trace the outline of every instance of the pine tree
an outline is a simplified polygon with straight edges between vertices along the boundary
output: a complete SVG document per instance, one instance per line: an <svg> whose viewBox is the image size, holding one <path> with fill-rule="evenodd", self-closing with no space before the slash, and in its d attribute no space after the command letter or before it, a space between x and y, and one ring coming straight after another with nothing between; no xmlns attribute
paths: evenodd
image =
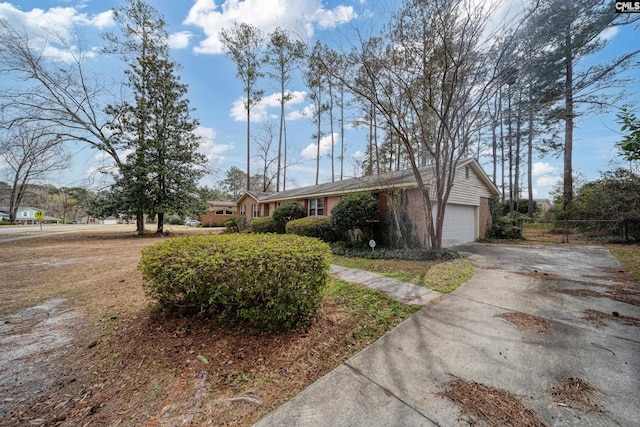
<svg viewBox="0 0 640 427"><path fill-rule="evenodd" d="M287 31L277 27L274 32L269 35L269 45L265 57L265 61L270 67L269 76L278 82L280 91L280 114L279 129L277 161L276 192L280 191L281 176L283 169L286 169L286 144L283 148L283 142L286 141L285 130L285 104L293 98L287 87L290 83L292 79L294 71L299 67L300 63L304 57L304 47L303 42L292 40Z"/></svg>
<svg viewBox="0 0 640 427"><path fill-rule="evenodd" d="M590 67L577 67L582 59L603 49L607 42L601 35L604 31L613 27L626 24L637 19L626 14L617 14L612 4L598 0L584 0L578 8L568 0L545 0L539 4L530 22L530 33L538 51L542 53L538 61L539 75L545 78L544 86L555 89L553 93L545 93L547 97L552 96L561 104L555 112L565 122L563 152L564 160L563 209L569 213L573 196L573 171L572 162L574 119L579 115L576 106L577 102L594 105L603 103L598 91L609 84L612 78L622 71L629 62L640 50L631 51L609 62Z"/></svg>
<svg viewBox="0 0 640 427"><path fill-rule="evenodd" d="M186 85L180 83L177 73L177 66L170 58L164 20L152 7L139 0L131 0L126 8L116 11L115 18L120 23L123 34L122 40L111 36L112 47L123 54L129 66L126 71L134 101L108 107L110 111L119 113L122 118L112 126L132 153L128 155L115 184L117 205L122 211L135 213L138 233L144 233L144 213L157 217L157 232L163 232L164 213L186 214L206 209L199 197L197 183L204 174L205 157L197 152L199 139L194 132L198 125L191 117Z"/></svg>

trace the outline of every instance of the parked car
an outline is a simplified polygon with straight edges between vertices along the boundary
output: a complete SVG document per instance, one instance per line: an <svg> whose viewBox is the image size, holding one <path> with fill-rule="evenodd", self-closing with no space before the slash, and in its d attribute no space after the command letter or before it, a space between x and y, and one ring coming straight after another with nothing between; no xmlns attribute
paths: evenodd
<svg viewBox="0 0 640 427"><path fill-rule="evenodd" d="M187 220L185 223L186 226L191 226L195 227L199 225L200 225L200 221L192 219L191 220Z"/></svg>

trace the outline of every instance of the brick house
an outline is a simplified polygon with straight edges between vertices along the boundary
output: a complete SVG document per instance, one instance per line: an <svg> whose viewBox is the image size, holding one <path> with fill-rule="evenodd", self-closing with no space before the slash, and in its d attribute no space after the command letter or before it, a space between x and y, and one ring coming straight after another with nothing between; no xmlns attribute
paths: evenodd
<svg viewBox="0 0 640 427"><path fill-rule="evenodd" d="M386 219L389 224L397 218L399 227L389 227L390 240L395 229L399 229L406 243L412 246L425 246L424 238L425 234L424 210L413 172L408 170L379 174L288 190L276 193L247 192L237 201L238 213L246 215L249 221L254 218L270 216L281 203L294 200L301 205L309 216L329 217L332 209L343 196L364 191L370 192L379 200L381 219ZM483 238L492 223L488 199L499 196L499 191L475 159L467 159L458 163L445 212L442 246L446 247L474 241ZM425 167L420 174L427 187L433 179L433 174Z"/></svg>

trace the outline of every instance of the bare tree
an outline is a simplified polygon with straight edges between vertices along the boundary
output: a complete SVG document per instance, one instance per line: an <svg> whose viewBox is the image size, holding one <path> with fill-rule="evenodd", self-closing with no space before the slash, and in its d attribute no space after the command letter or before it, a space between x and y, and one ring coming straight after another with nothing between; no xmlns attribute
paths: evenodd
<svg viewBox="0 0 640 427"><path fill-rule="evenodd" d="M119 118L106 115L102 103L106 98L114 98L101 79L86 70L84 53L76 47L83 45L77 40L72 44L55 33L49 33L48 37L33 36L28 33L25 28L14 26L5 19L0 19L0 70L6 83L12 80L13 84L5 84L0 95L2 102L2 114L6 126L21 126L32 121L35 116L46 127L57 127L62 140L83 142L94 148L105 152L111 157L117 167L121 166L117 143L108 128L111 123ZM54 61L43 53L51 40L55 41L57 45L65 48L67 62Z"/></svg>
<svg viewBox="0 0 640 427"><path fill-rule="evenodd" d="M43 178L48 174L55 171L64 169L68 167L70 158L62 147L62 139L57 135L36 129L34 125L28 126L15 127L11 132L6 132L0 142L0 155L8 171L12 184L9 202L9 208L10 222L15 224L17 211L22 201L28 186L32 183Z"/></svg>
<svg viewBox="0 0 640 427"><path fill-rule="evenodd" d="M273 122L267 120L262 123L262 132L256 136L254 138L257 148L257 156L260 159L262 167L262 186L261 191L266 192L271 190L273 180L279 176L278 169L274 171L273 164L280 164L278 152L274 153L273 140L274 142L274 128L275 126Z"/></svg>
<svg viewBox="0 0 640 427"><path fill-rule="evenodd" d="M322 118L327 109L327 104L324 99L326 87L326 71L328 67L323 61L323 47L320 42L316 42L311 53L308 58L307 70L304 74L304 78L309 90L309 97L314 108L313 113L312 120L316 127L316 131L313 137L316 141L317 146L316 161L316 170L315 183L317 186L319 182L320 160L321 142L323 134L322 129Z"/></svg>
<svg viewBox="0 0 640 427"><path fill-rule="evenodd" d="M224 29L220 32L219 37L227 53L229 58L233 60L236 65L237 75L242 81L246 98L244 101L244 105L247 115L247 133L246 137L247 149L247 190L251 189L250 181L251 177L250 170L250 116L252 108L262 99L264 91L256 88L257 81L263 77L262 69L263 59L262 53L264 42L264 37L261 31L257 28L245 23L236 24L230 29Z"/></svg>
<svg viewBox="0 0 640 427"><path fill-rule="evenodd" d="M423 201L426 230L423 243L433 248L441 248L445 210L459 161L466 154L468 142L479 126L483 107L498 88L498 71L505 59L495 52L499 38L490 32L486 24L493 11L469 1L451 3L446 1L406 0L393 17L387 29L386 43L364 43L352 52L351 59L356 73L346 76L344 80L355 94L369 101L404 147ZM421 165L427 165L432 182L424 182Z"/></svg>

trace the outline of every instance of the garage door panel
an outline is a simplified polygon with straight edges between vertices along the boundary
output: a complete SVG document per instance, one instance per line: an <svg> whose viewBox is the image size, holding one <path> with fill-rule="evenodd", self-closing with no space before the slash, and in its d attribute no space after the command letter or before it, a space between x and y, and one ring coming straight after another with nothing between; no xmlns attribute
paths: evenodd
<svg viewBox="0 0 640 427"><path fill-rule="evenodd" d="M443 227L443 236L442 243L443 247L447 247L475 241L475 217L476 207L472 206L449 204L451 205L447 205Z"/></svg>

